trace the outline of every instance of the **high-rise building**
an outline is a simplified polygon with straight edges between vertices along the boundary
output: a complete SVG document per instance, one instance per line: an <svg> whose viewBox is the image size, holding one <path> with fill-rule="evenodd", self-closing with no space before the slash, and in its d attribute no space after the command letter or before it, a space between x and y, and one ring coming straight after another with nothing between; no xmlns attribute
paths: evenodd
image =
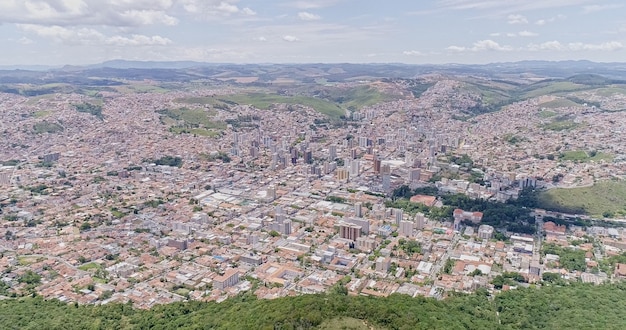
<svg viewBox="0 0 626 330"><path fill-rule="evenodd" d="M361 233L361 226L355 225L357 224L348 223L344 222L339 225L339 233L341 238L355 241L356 239L360 237Z"/></svg>
<svg viewBox="0 0 626 330"><path fill-rule="evenodd" d="M356 217L361 217L363 216L362 211L362 204L360 202L356 202L354 206L354 212Z"/></svg>
<svg viewBox="0 0 626 330"><path fill-rule="evenodd" d="M417 213L415 217L416 228L419 230L420 230L424 229L425 223L425 218L424 214L420 213Z"/></svg>
<svg viewBox="0 0 626 330"><path fill-rule="evenodd" d="M369 221L368 219L360 218L348 218L346 221L353 224L360 226L361 228L362 233L367 234L365 235L369 234Z"/></svg>
<svg viewBox="0 0 626 330"><path fill-rule="evenodd" d="M359 176L360 170L360 162L357 158L350 163L349 171L351 177L355 177Z"/></svg>
<svg viewBox="0 0 626 330"><path fill-rule="evenodd" d="M394 209L395 218L395 222L398 227L403 219L403 210L401 209Z"/></svg>
<svg viewBox="0 0 626 330"><path fill-rule="evenodd" d="M336 171L336 176L338 180L349 180L349 171L344 168L338 168Z"/></svg>
<svg viewBox="0 0 626 330"><path fill-rule="evenodd" d="M337 157L337 149L336 145L331 145L329 148L329 161L332 161L336 159Z"/></svg>
<svg viewBox="0 0 626 330"><path fill-rule="evenodd" d="M270 185L266 191L266 196L267 198L270 202L275 200L276 198L276 189L274 185Z"/></svg>
<svg viewBox="0 0 626 330"><path fill-rule="evenodd" d="M407 237L411 237L413 235L414 223L410 221L406 221L402 220L404 221L400 221L399 230L398 229L399 234Z"/></svg>

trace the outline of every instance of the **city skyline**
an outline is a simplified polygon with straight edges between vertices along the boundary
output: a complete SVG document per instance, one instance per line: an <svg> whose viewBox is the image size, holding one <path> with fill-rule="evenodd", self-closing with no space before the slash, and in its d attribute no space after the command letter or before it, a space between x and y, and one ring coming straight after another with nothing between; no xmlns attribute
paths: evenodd
<svg viewBox="0 0 626 330"><path fill-rule="evenodd" d="M0 57L0 65L85 65L116 59L167 61L189 60L207 62L250 63L384 63L395 62L411 64L474 63L504 62L526 60L590 60L600 62L620 61L624 58L626 39L626 22L622 17L625 11L624 4L612 1L561 0L529 1L491 1L445 0L415 3L404 1L387 4L371 1L331 0L309 1L224 1L176 0L142 1L110 0L104 1L80 0L37 1L36 0L0 2L0 37L6 49Z"/></svg>

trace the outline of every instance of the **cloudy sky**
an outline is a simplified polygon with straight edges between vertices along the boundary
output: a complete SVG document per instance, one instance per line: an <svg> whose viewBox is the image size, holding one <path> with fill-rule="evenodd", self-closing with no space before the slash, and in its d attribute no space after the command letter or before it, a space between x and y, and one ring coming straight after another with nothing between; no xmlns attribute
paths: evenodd
<svg viewBox="0 0 626 330"><path fill-rule="evenodd" d="M90 64L113 59L142 60L185 60L238 63L382 62L421 63L480 63L540 59L548 60L585 59L596 61L626 61L626 3L621 0L339 0L0 0L0 65L43 64L47 65Z"/></svg>

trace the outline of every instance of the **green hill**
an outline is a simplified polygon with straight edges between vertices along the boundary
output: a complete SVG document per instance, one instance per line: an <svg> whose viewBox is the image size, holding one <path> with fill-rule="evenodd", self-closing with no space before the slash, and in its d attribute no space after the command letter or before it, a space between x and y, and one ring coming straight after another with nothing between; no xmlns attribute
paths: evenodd
<svg viewBox="0 0 626 330"><path fill-rule="evenodd" d="M317 329L353 328L390 329L626 329L626 320L622 317L626 311L626 283L597 286L577 283L569 285L512 290L490 298L484 290L472 295L458 294L441 301L435 299L394 294L386 298L377 298L336 294L307 295L269 300L258 300L247 293L220 303L188 302L157 306L149 310L134 309L130 304L111 304L100 306L65 304L58 301L46 301L38 297L0 300L0 328L5 329Z"/></svg>

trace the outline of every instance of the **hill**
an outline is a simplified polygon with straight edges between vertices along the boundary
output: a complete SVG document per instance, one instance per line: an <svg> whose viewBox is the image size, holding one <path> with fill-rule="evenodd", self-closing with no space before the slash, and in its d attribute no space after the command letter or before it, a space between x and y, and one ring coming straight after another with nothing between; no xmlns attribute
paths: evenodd
<svg viewBox="0 0 626 330"><path fill-rule="evenodd" d="M245 294L218 304L214 303L191 302L157 306L150 310L136 310L129 304L111 304L100 306L84 306L44 300L39 297L0 300L0 328L41 329L259 329L331 329L347 326L380 329L535 329L539 328L562 329L622 329L626 327L626 320L621 317L626 310L626 283L593 286L579 283L563 286L521 289L501 293L491 299L483 290L471 295L457 294L442 301L426 298L394 294L386 298L377 298L361 296L346 296L339 293L320 295L307 295L269 300L258 300L251 295Z"/></svg>

